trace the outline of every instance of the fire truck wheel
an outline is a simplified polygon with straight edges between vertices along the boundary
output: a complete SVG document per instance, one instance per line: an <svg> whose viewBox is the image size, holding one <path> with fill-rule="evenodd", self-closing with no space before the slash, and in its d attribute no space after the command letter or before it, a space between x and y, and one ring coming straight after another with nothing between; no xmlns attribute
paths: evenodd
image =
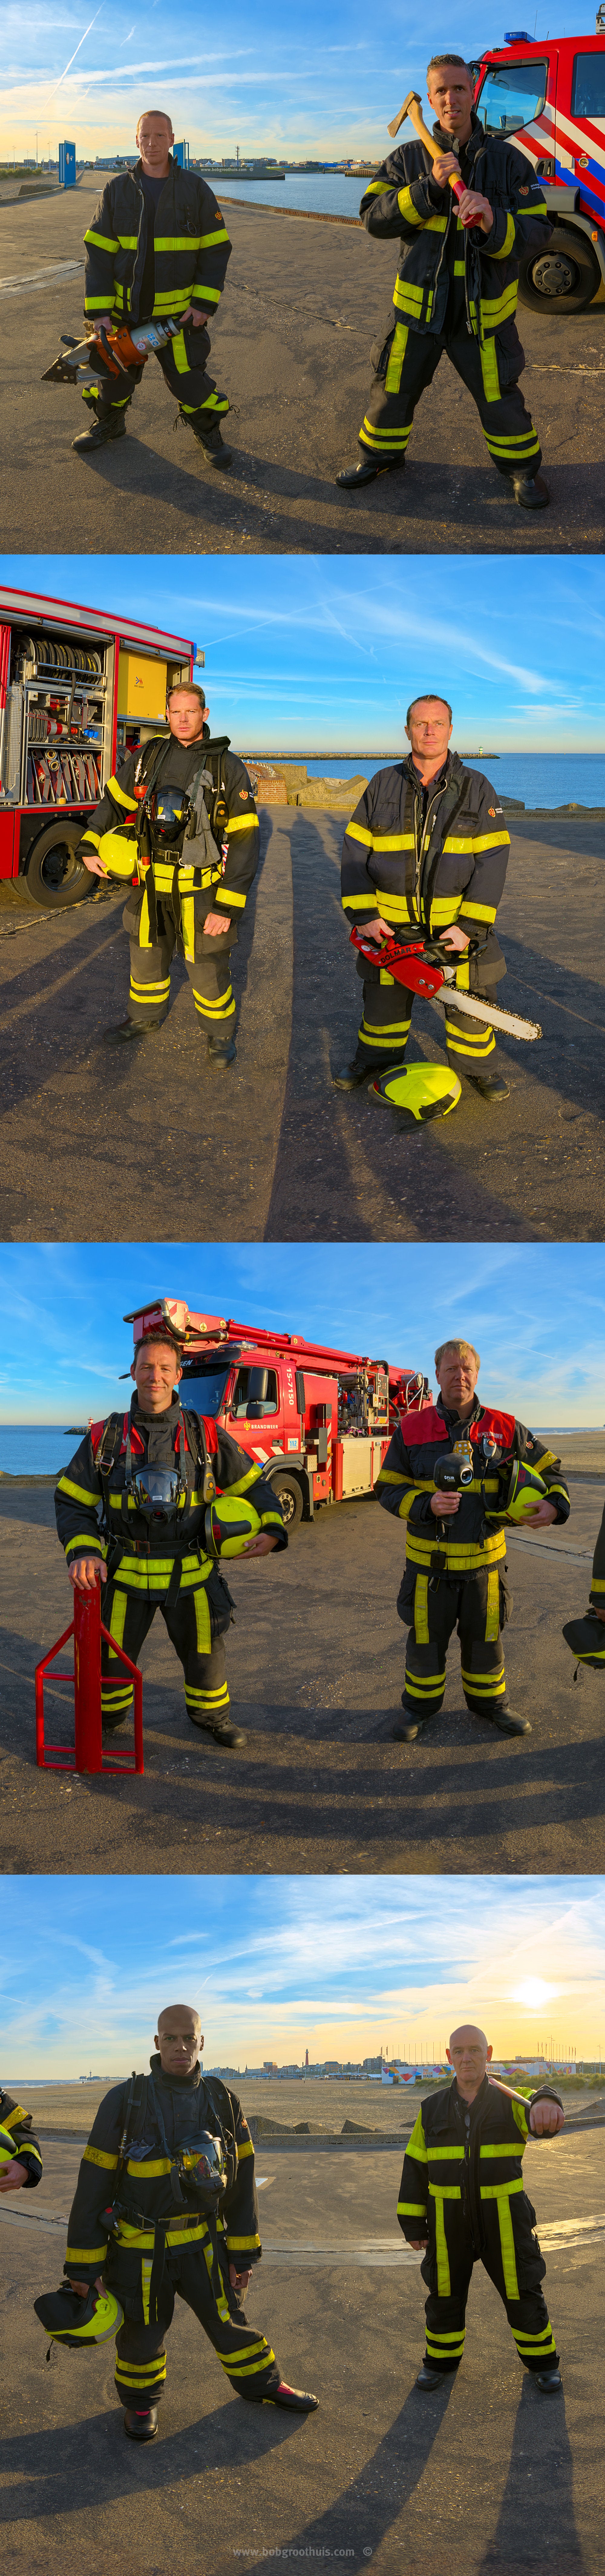
<svg viewBox="0 0 605 2576"><path fill-rule="evenodd" d="M57 822L42 832L30 851L26 866L26 879L29 894L35 903L44 908L53 910L73 904L93 894L97 881L76 855L77 845L81 838L83 826L81 821L71 824Z"/></svg>
<svg viewBox="0 0 605 2576"><path fill-rule="evenodd" d="M300 1523L303 1515L303 1497L300 1484L294 1475L278 1475L270 1479L273 1492L278 1496L283 1513L284 1521L289 1536Z"/></svg>
<svg viewBox="0 0 605 2576"><path fill-rule="evenodd" d="M546 310L582 311L590 305L602 281L599 264L584 233L555 224L549 248L537 256L530 255L520 263L518 292L521 303Z"/></svg>

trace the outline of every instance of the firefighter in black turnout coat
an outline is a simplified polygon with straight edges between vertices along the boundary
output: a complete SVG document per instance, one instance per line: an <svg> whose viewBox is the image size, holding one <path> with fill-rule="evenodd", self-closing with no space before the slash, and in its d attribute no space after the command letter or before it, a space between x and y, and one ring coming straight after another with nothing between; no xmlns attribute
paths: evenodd
<svg viewBox="0 0 605 2576"><path fill-rule="evenodd" d="M547 249L551 234L542 185L512 137L486 133L474 108L471 74L460 56L435 56L427 73L427 93L436 118L433 133L439 157L433 162L420 139L395 149L367 188L359 210L368 232L381 241L399 237L402 246L391 312L370 353L375 372L360 438L361 463L336 478L345 490L369 483L380 473L403 469L416 402L432 379L444 351L474 399L489 454L511 495L525 508L546 507L549 491L539 472L541 445L517 383L525 362L515 323L520 255ZM465 195L458 203L449 184L449 173L464 180Z"/></svg>
<svg viewBox="0 0 605 2576"><path fill-rule="evenodd" d="M24 2187L29 2188L36 2187L42 2177L42 2156L39 2143L33 2132L31 2115L0 2085L0 2193L6 2194Z"/></svg>
<svg viewBox="0 0 605 2576"><path fill-rule="evenodd" d="M165 2338L179 2296L198 2318L236 2394L251 2402L276 2404L305 2414L315 2409L318 2399L284 2383L270 2343L245 2317L244 2295L261 2256L253 2141L238 2097L216 2077L207 2078L199 2063L204 2043L198 2011L181 2003L160 2013L150 2074L117 2084L101 2102L82 2161L70 2218L64 2271L85 2298L95 2281L116 2295L125 2315L116 2339L116 2391L125 2411L125 2431L131 2438L148 2442L157 2431L157 2409L166 2378Z"/></svg>
<svg viewBox="0 0 605 2576"><path fill-rule="evenodd" d="M513 1606L506 1580L506 1524L514 1516L533 1529L566 1522L570 1505L558 1458L513 1416L481 1403L475 1391L480 1357L466 1341L453 1340L437 1349L434 1366L441 1390L437 1404L409 1417L393 1436L375 1488L382 1506L406 1524L406 1567L397 1602L398 1614L409 1630L401 1721L392 1729L396 1740L411 1740L440 1712L445 1690L447 1645L456 1624L461 1643L462 1683L467 1708L508 1736L531 1732L530 1719L515 1714L507 1698L501 1630ZM446 1487L439 1483L445 1462Z"/></svg>
<svg viewBox="0 0 605 2576"><path fill-rule="evenodd" d="M425 2253L420 2272L428 2288L426 2354L415 2384L428 2393L459 2367L464 2352L466 2304L474 2263L480 2260L503 2301L519 2357L543 2394L557 2394L561 2387L559 2360L541 2285L547 2268L535 2232L536 2213L523 2188L522 2158L529 2137L551 2137L564 2127L561 2098L546 2085L522 2101L509 2098L489 2081L487 2069L493 2053L483 2033L471 2024L454 2031L446 2056L455 2070L453 2083L423 2099L404 2159L397 2215L406 2243Z"/></svg>
<svg viewBox="0 0 605 2576"><path fill-rule="evenodd" d="M134 169L122 169L108 178L86 236L85 314L90 325L110 329L171 321L181 326L156 352L168 389L178 402L177 420L191 430L208 466L222 471L231 467L232 451L223 444L220 424L230 409L227 396L218 392L206 366L210 345L207 326L217 312L231 250L223 216L212 190L201 174L180 167L169 151L174 141L171 119L161 111L148 111L138 119L137 136L140 157ZM71 443L84 456L125 434L127 410L143 373L143 365L115 374L99 366L98 381L85 385L83 398L91 417L90 426Z"/></svg>
<svg viewBox="0 0 605 2576"><path fill-rule="evenodd" d="M363 1008L355 1056L334 1073L335 1086L348 1091L389 1067L403 1067L415 997L379 964L383 939L425 936L442 942L449 961L456 964L456 987L495 1000L495 986L507 970L494 926L505 880L510 842L496 794L486 776L464 767L458 755L448 750L452 729L451 707L443 698L427 692L409 705L405 729L412 752L398 764L375 773L350 819L343 842L341 875L342 903L348 925L375 942L376 966L358 953L355 966L363 985ZM445 1026L448 1062L490 1105L508 1096L507 1077L493 1066L494 1028L446 1005Z"/></svg>
<svg viewBox="0 0 605 2576"><path fill-rule="evenodd" d="M180 1409L178 1387L182 1372L178 1350L169 1332L152 1333L137 1343L131 1374L136 1384L129 1414L93 1424L58 1481L55 1494L57 1526L72 1583L87 1590L102 1582L102 1623L134 1663L159 1607L184 1672L186 1710L192 1723L226 1746L241 1745L246 1737L230 1722L224 1639L234 1609L226 1581L205 1547L205 1511L215 1492L251 1501L261 1528L242 1548L243 1555L259 1557L288 1545L280 1504L261 1470L211 1417ZM102 1639L102 1714L104 1727L117 1728L132 1711L132 1686L107 1642ZM163 1518L148 1513L137 1495L136 1478L144 1467L167 1472L178 1489Z"/></svg>
<svg viewBox="0 0 605 2576"><path fill-rule="evenodd" d="M170 1002L170 965L175 952L184 958L196 1012L213 1063L222 1068L235 1060L235 1005L228 961L259 859L259 828L251 781L241 760L230 751L227 738L210 738L204 691L184 682L168 693L169 735L149 740L139 753L133 752L110 780L82 835L78 853L91 874L130 879L131 887L123 918L130 942L130 990L127 1017L104 1033L108 1046L141 1041L167 1018Z"/></svg>
<svg viewBox="0 0 605 2576"><path fill-rule="evenodd" d="M576 1665L585 1664L605 1674L605 1506L595 1545L588 1611L564 1625L563 1634L574 1655Z"/></svg>

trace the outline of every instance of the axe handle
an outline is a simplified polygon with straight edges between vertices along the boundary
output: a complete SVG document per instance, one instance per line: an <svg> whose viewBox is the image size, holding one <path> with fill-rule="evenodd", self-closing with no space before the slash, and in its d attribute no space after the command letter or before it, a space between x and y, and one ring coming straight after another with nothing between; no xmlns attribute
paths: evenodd
<svg viewBox="0 0 605 2576"><path fill-rule="evenodd" d="M530 2104L527 2097L519 2091L506 2085L490 2073L488 2073L488 2083L512 2100L521 2103L529 2113Z"/></svg>
<svg viewBox="0 0 605 2576"><path fill-rule="evenodd" d="M388 133L394 138L408 114L418 137L423 144L433 161L439 156L439 151L423 120L419 104L413 98L406 102L397 116L387 128ZM450 173L449 185L459 201L464 191L464 182Z"/></svg>

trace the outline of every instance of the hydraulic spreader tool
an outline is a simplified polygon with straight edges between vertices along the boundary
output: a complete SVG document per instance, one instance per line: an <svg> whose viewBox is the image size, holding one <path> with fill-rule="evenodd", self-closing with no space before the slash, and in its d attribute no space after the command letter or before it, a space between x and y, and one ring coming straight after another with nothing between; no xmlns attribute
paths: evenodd
<svg viewBox="0 0 605 2576"><path fill-rule="evenodd" d="M456 965L449 962L441 944L425 939L403 943L395 939L379 941L365 937L353 928L349 941L361 955L388 972L396 982L426 999L442 1002L449 1009L456 1009L468 1017L503 1030L517 1039L536 1040L542 1036L541 1025L501 1008L491 1000L456 986Z"/></svg>
<svg viewBox="0 0 605 2576"><path fill-rule="evenodd" d="M394 140L404 120L409 116L419 139L423 144L433 162L441 155L444 147L436 143L425 124L422 116L420 95L410 89L396 117L388 124L387 131ZM465 192L465 182L450 172L449 185L459 204ZM456 140L451 138L450 148L456 155L458 148Z"/></svg>
<svg viewBox="0 0 605 2576"><path fill-rule="evenodd" d="M117 379L144 364L150 355L176 337L182 326L181 322L167 318L162 323L150 322L130 328L124 326L108 331L105 326L98 325L79 343L70 335L61 335L61 347L57 358L44 373L41 380L76 385L80 377L91 371L97 373L99 369Z"/></svg>

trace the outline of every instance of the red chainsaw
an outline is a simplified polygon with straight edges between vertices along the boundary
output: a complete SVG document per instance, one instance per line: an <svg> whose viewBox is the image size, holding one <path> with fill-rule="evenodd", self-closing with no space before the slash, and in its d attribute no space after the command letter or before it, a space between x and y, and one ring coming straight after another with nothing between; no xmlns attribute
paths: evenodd
<svg viewBox="0 0 605 2576"><path fill-rule="evenodd" d="M365 937L354 927L350 935L350 942L359 954L390 974L395 982L428 1000L443 1001L443 1006L460 1012L480 1022L503 1030L519 1039L536 1040L543 1034L540 1025L504 1009L479 994L456 986L456 964L450 961L441 945L426 939L402 943L395 938L379 941Z"/></svg>

